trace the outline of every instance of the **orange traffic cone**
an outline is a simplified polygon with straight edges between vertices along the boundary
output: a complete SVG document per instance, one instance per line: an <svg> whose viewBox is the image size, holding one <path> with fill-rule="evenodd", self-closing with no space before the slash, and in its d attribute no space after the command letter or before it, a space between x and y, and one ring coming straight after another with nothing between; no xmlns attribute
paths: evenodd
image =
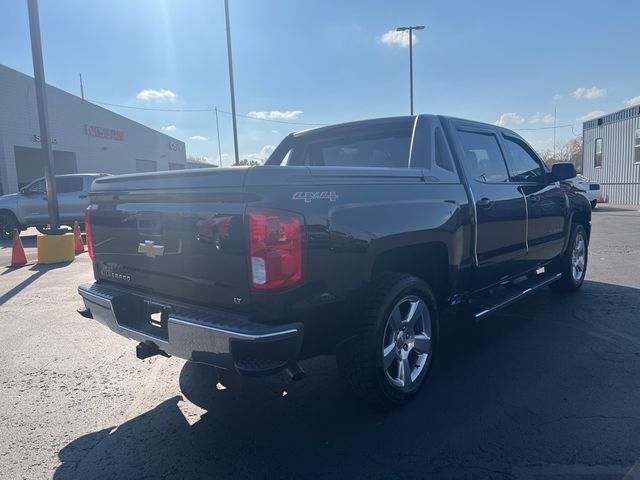
<svg viewBox="0 0 640 480"><path fill-rule="evenodd" d="M23 245L21 241L19 233L17 229L13 229L13 243L12 254L11 267L23 266L27 264L27 260Z"/></svg>
<svg viewBox="0 0 640 480"><path fill-rule="evenodd" d="M75 253L77 254L85 252L85 248L81 235L78 222L76 221L75 220L73 230L75 242Z"/></svg>

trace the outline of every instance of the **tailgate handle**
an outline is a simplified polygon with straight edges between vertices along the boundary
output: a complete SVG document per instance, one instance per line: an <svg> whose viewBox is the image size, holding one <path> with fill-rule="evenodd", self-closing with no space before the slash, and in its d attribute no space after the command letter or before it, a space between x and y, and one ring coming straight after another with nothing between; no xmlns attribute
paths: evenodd
<svg viewBox="0 0 640 480"><path fill-rule="evenodd" d="M143 235L158 236L162 236L162 227L161 218L159 213L151 212L142 212L137 214L137 228L139 233Z"/></svg>

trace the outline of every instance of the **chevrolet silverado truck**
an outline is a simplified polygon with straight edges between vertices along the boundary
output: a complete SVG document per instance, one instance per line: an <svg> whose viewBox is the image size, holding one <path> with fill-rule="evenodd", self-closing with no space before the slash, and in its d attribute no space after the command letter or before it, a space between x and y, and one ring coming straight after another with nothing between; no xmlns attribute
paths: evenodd
<svg viewBox="0 0 640 480"><path fill-rule="evenodd" d="M344 378L364 400L387 407L406 403L420 390L438 354L439 322L444 309L454 309L478 321L546 285L557 291L573 292L582 286L586 270L592 208L583 192L564 181L577 175L572 164L545 165L531 147L515 132L493 125L435 115L422 115L361 121L309 130L288 135L262 166L162 172L105 177L94 181L86 214L86 229L95 282L78 287L86 307L80 313L135 341L139 359L155 355L171 355L246 375L263 375L285 370L294 378L300 377L300 360L324 354L335 355Z"/></svg>

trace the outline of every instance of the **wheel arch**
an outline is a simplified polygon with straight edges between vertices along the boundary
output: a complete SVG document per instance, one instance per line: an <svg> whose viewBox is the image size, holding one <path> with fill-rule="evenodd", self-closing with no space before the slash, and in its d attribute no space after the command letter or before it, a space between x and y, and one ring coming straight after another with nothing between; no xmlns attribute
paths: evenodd
<svg viewBox="0 0 640 480"><path fill-rule="evenodd" d="M20 228L21 224L21 223L14 211L10 209L6 208L0 208L0 214L4 214L9 215L15 220L16 223Z"/></svg>
<svg viewBox="0 0 640 480"><path fill-rule="evenodd" d="M449 253L447 245L442 242L434 241L428 243L409 245L393 248L380 253L374 260L371 272L371 280L385 272L396 272L414 275L427 283L433 292L439 305L446 300L450 289L450 280Z"/></svg>

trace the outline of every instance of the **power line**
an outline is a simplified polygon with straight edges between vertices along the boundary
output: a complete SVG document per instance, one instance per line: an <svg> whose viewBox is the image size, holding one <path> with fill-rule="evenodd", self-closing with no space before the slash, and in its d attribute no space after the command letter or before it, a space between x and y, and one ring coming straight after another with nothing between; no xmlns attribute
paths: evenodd
<svg viewBox="0 0 640 480"><path fill-rule="evenodd" d="M184 112L188 113L199 112L215 112L216 108L178 108L174 109L145 107L117 104L94 100L90 101L100 105L104 105L113 107L130 109L147 111L168 112ZM257 117L240 114L236 114L236 116L258 121L262 121L285 124L307 126L325 126L328 124L320 123L297 122ZM223 113L228 115L232 115L232 113L217 108L218 113Z"/></svg>
<svg viewBox="0 0 640 480"><path fill-rule="evenodd" d="M576 124L564 124L566 125L562 125L543 127L519 128L515 128L512 130L521 131L529 131L544 130L548 130L556 128L565 128L572 127Z"/></svg>
<svg viewBox="0 0 640 480"><path fill-rule="evenodd" d="M93 100L90 101L97 104L120 108L148 111L185 113L204 112L215 112L217 108L175 108L171 109L167 108L156 108L117 104ZM329 124L323 123L298 122L257 117L241 114L235 114L240 117L253 120L292 125L309 126L326 126ZM571 127L573 133L573 127L577 124L566 124L554 126L522 128L512 128L516 131L529 131L548 130L556 128L567 128ZM228 111L217 109L217 113L222 113L228 115L233 115Z"/></svg>

